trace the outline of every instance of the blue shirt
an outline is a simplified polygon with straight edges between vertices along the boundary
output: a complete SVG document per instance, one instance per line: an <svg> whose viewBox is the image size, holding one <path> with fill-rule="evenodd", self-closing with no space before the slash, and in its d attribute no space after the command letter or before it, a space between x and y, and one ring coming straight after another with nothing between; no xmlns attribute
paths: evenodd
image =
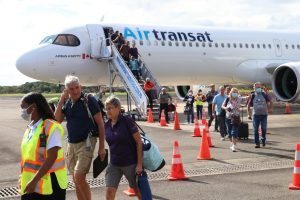
<svg viewBox="0 0 300 200"><path fill-rule="evenodd" d="M75 102L74 103L70 100L67 101L62 110L62 111L66 118L67 122L68 138L68 142L73 143L77 143L82 141L86 139L89 133L92 129L96 131L98 131L98 127L94 127L93 123L89 117L88 114L87 109L84 103L83 96L80 98ZM89 95L88 98L88 106L93 117L96 113L100 112L100 108L97 101L93 96Z"/></svg>
<svg viewBox="0 0 300 200"><path fill-rule="evenodd" d="M110 119L105 124L105 137L110 149L110 163L117 166L127 166L132 165L137 163L137 148L136 143L132 135L137 132L138 132L138 129L134 122L132 118L128 116L124 116L120 114L117 122L112 128L112 124Z"/></svg>
<svg viewBox="0 0 300 200"><path fill-rule="evenodd" d="M215 107L216 115L220 115L221 113L221 108L223 103L227 97L227 96L225 93L223 97L221 94L219 94L215 96L212 102L214 105L215 103Z"/></svg>

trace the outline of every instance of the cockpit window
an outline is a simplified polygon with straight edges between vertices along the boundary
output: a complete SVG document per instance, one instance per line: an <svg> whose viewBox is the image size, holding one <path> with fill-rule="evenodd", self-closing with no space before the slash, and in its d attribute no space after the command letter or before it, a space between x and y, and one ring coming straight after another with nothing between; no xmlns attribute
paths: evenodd
<svg viewBox="0 0 300 200"><path fill-rule="evenodd" d="M54 39L58 36L56 35L49 35L51 36L46 36L40 43L40 44L49 43L49 44L53 43Z"/></svg>
<svg viewBox="0 0 300 200"><path fill-rule="evenodd" d="M66 46L78 46L80 45L80 41L79 40L75 35L67 34L59 34L54 41L53 44L61 45Z"/></svg>

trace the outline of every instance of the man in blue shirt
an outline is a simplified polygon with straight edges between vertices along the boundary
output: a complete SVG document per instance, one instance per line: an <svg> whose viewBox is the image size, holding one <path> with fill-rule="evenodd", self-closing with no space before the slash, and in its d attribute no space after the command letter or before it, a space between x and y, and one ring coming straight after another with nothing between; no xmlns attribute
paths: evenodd
<svg viewBox="0 0 300 200"><path fill-rule="evenodd" d="M224 116L222 110L222 105L225 100L226 100L227 96L225 93L225 90L223 86L220 86L219 89L220 93L214 97L213 101L212 102L212 110L214 115L216 115L215 117L217 121L220 128L221 140L224 140L224 138L226 134L225 118L225 114Z"/></svg>
<svg viewBox="0 0 300 200"><path fill-rule="evenodd" d="M103 161L106 153L104 146L104 126L100 108L96 100L93 96L84 96L81 87L78 77L68 75L65 79L65 91L62 93L55 112L55 118L58 122L62 122L66 116L67 123L68 137L67 156L66 156L68 171L72 174L76 190L77 199L81 200L82 199L91 200L91 193L89 185L86 181L86 175L89 171L93 156L94 149L98 138L91 136L91 132L97 133L99 136L99 143L98 154ZM94 124L88 113L88 107L94 121Z"/></svg>

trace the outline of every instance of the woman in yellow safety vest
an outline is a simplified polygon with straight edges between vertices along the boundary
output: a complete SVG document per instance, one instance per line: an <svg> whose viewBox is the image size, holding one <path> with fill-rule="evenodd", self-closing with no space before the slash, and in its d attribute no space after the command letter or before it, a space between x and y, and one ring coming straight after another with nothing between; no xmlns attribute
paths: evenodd
<svg viewBox="0 0 300 200"><path fill-rule="evenodd" d="M196 110L197 116L199 120L202 120L202 115L203 103L205 100L205 95L202 94L202 90L200 89L199 88L197 95L195 95Z"/></svg>
<svg viewBox="0 0 300 200"><path fill-rule="evenodd" d="M58 122L54 121L54 115L46 100L41 94L32 92L25 95L21 101L21 117L25 120L29 122L22 141L21 148L21 174L19 178L21 198L23 200L31 199L46 200L54 199L61 200L65 200L66 196L67 180L67 174L65 164L64 154L62 146L64 131L62 127Z"/></svg>

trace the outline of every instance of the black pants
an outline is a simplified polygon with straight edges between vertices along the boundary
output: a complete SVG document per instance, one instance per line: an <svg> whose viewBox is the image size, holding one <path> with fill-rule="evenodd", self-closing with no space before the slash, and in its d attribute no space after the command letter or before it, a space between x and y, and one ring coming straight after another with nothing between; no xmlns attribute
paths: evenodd
<svg viewBox="0 0 300 200"><path fill-rule="evenodd" d="M202 120L202 113L203 105L196 105L196 109L198 120Z"/></svg>
<svg viewBox="0 0 300 200"><path fill-rule="evenodd" d="M208 126L210 127L212 122L214 119L212 111L212 104L208 104L208 113L209 117ZM219 121L215 120L215 130L218 130L218 122Z"/></svg>
<svg viewBox="0 0 300 200"><path fill-rule="evenodd" d="M165 118L166 118L166 122L169 123L168 108L168 103L161 103L160 106L159 117L159 121L161 118L161 114L162 110L164 110Z"/></svg>
<svg viewBox="0 0 300 200"><path fill-rule="evenodd" d="M55 173L51 173L51 177L53 193L50 195L43 195L36 193L25 194L21 196L21 200L65 200L66 198L66 189L61 189L58 183Z"/></svg>
<svg viewBox="0 0 300 200"><path fill-rule="evenodd" d="M228 134L227 133L225 121L225 116L217 115L217 117L216 121L218 122L218 127L219 125L221 137L226 137L224 136Z"/></svg>
<svg viewBox="0 0 300 200"><path fill-rule="evenodd" d="M149 100L149 105L152 110L153 106L153 102L152 95L152 91L150 90L151 91L146 91L146 94Z"/></svg>

